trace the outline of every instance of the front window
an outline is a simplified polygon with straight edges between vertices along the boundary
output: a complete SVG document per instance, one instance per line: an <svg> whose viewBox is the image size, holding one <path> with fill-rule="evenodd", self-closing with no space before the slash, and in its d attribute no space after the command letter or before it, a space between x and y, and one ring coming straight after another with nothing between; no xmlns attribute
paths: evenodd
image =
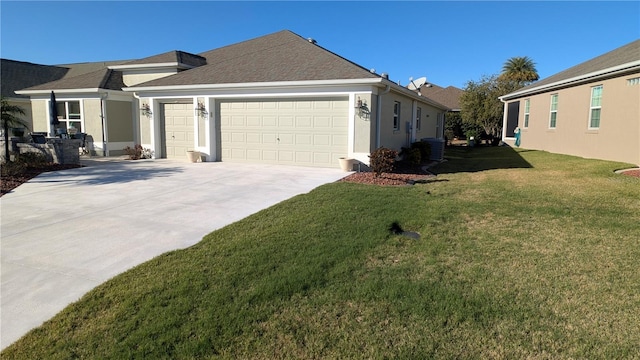
<svg viewBox="0 0 640 360"><path fill-rule="evenodd" d="M552 128L556 128L557 116L558 95L559 94L554 94L552 95L551 96L551 103L550 116L550 120L549 127Z"/></svg>
<svg viewBox="0 0 640 360"><path fill-rule="evenodd" d="M61 122L58 126L59 129L67 129L67 133L83 132L82 125L81 108L80 101L56 101L57 110L58 114L58 120Z"/></svg>
<svg viewBox="0 0 640 360"><path fill-rule="evenodd" d="M524 118L524 127L528 129L529 123L530 100L526 99L524 105L525 103Z"/></svg>
<svg viewBox="0 0 640 360"><path fill-rule="evenodd" d="M601 84L600 86L592 87L591 96L590 111L589 128L593 129L597 129L600 125L601 114L601 110L602 92L603 88Z"/></svg>
<svg viewBox="0 0 640 360"><path fill-rule="evenodd" d="M401 110L400 102L396 101L394 103L393 126L393 130L399 130L400 126L400 108Z"/></svg>
<svg viewBox="0 0 640 360"><path fill-rule="evenodd" d="M419 107L417 108L416 123L416 130L419 131L421 130L421 108Z"/></svg>

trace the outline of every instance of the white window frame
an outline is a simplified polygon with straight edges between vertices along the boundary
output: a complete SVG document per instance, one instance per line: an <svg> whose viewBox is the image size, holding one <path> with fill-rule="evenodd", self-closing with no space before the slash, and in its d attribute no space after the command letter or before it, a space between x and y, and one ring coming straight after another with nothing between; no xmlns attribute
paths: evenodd
<svg viewBox="0 0 640 360"><path fill-rule="evenodd" d="M557 117L558 99L559 97L557 93L553 94L551 94L550 101L550 108L549 125L549 129L555 129L557 126Z"/></svg>
<svg viewBox="0 0 640 360"><path fill-rule="evenodd" d="M632 86L640 84L640 77L636 77L636 78L627 79L627 84L628 86Z"/></svg>
<svg viewBox="0 0 640 360"><path fill-rule="evenodd" d="M416 130L417 132L421 131L421 125L422 109L421 107L417 107L416 114Z"/></svg>
<svg viewBox="0 0 640 360"><path fill-rule="evenodd" d="M524 122L523 126L524 128L528 128L529 127L530 113L530 99L525 99L524 102Z"/></svg>
<svg viewBox="0 0 640 360"><path fill-rule="evenodd" d="M80 129L77 129L78 132L86 132L83 114L84 114L83 105L82 99L65 99L63 100L56 100L56 105L64 104L64 114L58 113L58 119L61 124L65 123L64 124L65 128L68 131L71 122L76 123L80 123ZM79 102L79 114L72 114L79 117L75 119L69 118L71 117L69 102ZM48 100L48 109L50 109L50 100ZM62 127L59 124L58 127Z"/></svg>
<svg viewBox="0 0 640 360"><path fill-rule="evenodd" d="M400 130L400 123L401 103L398 101L394 101L394 106L393 110L394 114L393 115L393 130L396 131Z"/></svg>
<svg viewBox="0 0 640 360"><path fill-rule="evenodd" d="M602 99L603 85L599 85L591 87L590 98L589 118L588 129L592 130L596 130L600 128L601 119L602 113L601 109ZM593 126L593 114L594 110L599 110L598 122L597 126ZM600 95L598 99L599 101L597 105L594 105L594 93L596 89L600 89Z"/></svg>

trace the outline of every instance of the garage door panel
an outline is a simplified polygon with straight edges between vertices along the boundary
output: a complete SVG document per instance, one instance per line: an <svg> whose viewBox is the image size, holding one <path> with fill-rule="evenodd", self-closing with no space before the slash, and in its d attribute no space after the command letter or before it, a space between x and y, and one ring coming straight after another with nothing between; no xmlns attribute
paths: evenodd
<svg viewBox="0 0 640 360"><path fill-rule="evenodd" d="M295 144L298 145L313 145L314 143L312 141L313 136L310 134L297 134L295 138Z"/></svg>
<svg viewBox="0 0 640 360"><path fill-rule="evenodd" d="M260 116L247 116L246 119L246 123L247 127L257 127L261 126L261 120Z"/></svg>
<svg viewBox="0 0 640 360"><path fill-rule="evenodd" d="M339 147L346 147L348 144L348 139L346 135L336 135L332 136L332 142L331 140L332 145Z"/></svg>
<svg viewBox="0 0 640 360"><path fill-rule="evenodd" d="M319 135L314 135L313 138L313 145L327 146L332 145L331 139L331 135L325 135L321 134Z"/></svg>
<svg viewBox="0 0 640 360"><path fill-rule="evenodd" d="M311 128L313 124L313 120L311 116L300 116L295 118L295 124L297 128Z"/></svg>
<svg viewBox="0 0 640 360"><path fill-rule="evenodd" d="M348 110L348 99L344 98L318 99L295 99L284 101L232 101L220 103L222 161L258 161L272 163L312 166L338 167L337 158L347 154ZM237 119L243 118L243 121L223 121L228 118ZM242 138L236 134L246 134Z"/></svg>

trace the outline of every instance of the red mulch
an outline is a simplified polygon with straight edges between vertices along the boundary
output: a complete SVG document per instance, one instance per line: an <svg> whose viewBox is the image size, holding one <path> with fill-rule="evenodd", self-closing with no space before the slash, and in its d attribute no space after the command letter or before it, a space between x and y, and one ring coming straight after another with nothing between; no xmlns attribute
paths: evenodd
<svg viewBox="0 0 640 360"><path fill-rule="evenodd" d="M349 182L365 184L389 186L403 186L412 185L416 182L425 181L436 176L423 170L421 166L411 166L400 163L396 167L392 173L383 173L379 176L377 176L372 172L361 172L352 174L340 180L344 182Z"/></svg>
<svg viewBox="0 0 640 360"><path fill-rule="evenodd" d="M10 192L17 187L42 173L46 172L63 170L81 167L81 165L73 165L69 164L65 165L52 163L35 166L28 166L25 170L18 174L5 174L5 171L2 171L2 175L0 183L1 192L0 197L5 194Z"/></svg>
<svg viewBox="0 0 640 360"><path fill-rule="evenodd" d="M640 178L640 169L636 169L638 170L630 170L622 172L623 175L626 175Z"/></svg>

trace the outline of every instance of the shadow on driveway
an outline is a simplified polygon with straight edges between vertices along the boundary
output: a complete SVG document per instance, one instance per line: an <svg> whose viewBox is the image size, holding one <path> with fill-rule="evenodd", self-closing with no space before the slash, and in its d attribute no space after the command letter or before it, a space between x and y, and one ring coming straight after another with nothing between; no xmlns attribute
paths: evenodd
<svg viewBox="0 0 640 360"><path fill-rule="evenodd" d="M435 174L441 174L465 172L478 172L487 170L521 168L532 168L533 166L521 157L521 153L535 150L522 150L518 151L508 146L501 146L497 147L487 146L474 147L452 146L445 149L445 156L446 161L439 164L429 170Z"/></svg>
<svg viewBox="0 0 640 360"><path fill-rule="evenodd" d="M180 163L171 162L171 166L158 166L158 162L153 163L144 161L117 161L98 163L91 163L84 167L75 169L45 173L44 172L29 182L36 184L57 183L59 184L67 182L71 184L82 185L103 185L121 183L128 183L134 181L147 180L159 177L168 177L184 171Z"/></svg>

